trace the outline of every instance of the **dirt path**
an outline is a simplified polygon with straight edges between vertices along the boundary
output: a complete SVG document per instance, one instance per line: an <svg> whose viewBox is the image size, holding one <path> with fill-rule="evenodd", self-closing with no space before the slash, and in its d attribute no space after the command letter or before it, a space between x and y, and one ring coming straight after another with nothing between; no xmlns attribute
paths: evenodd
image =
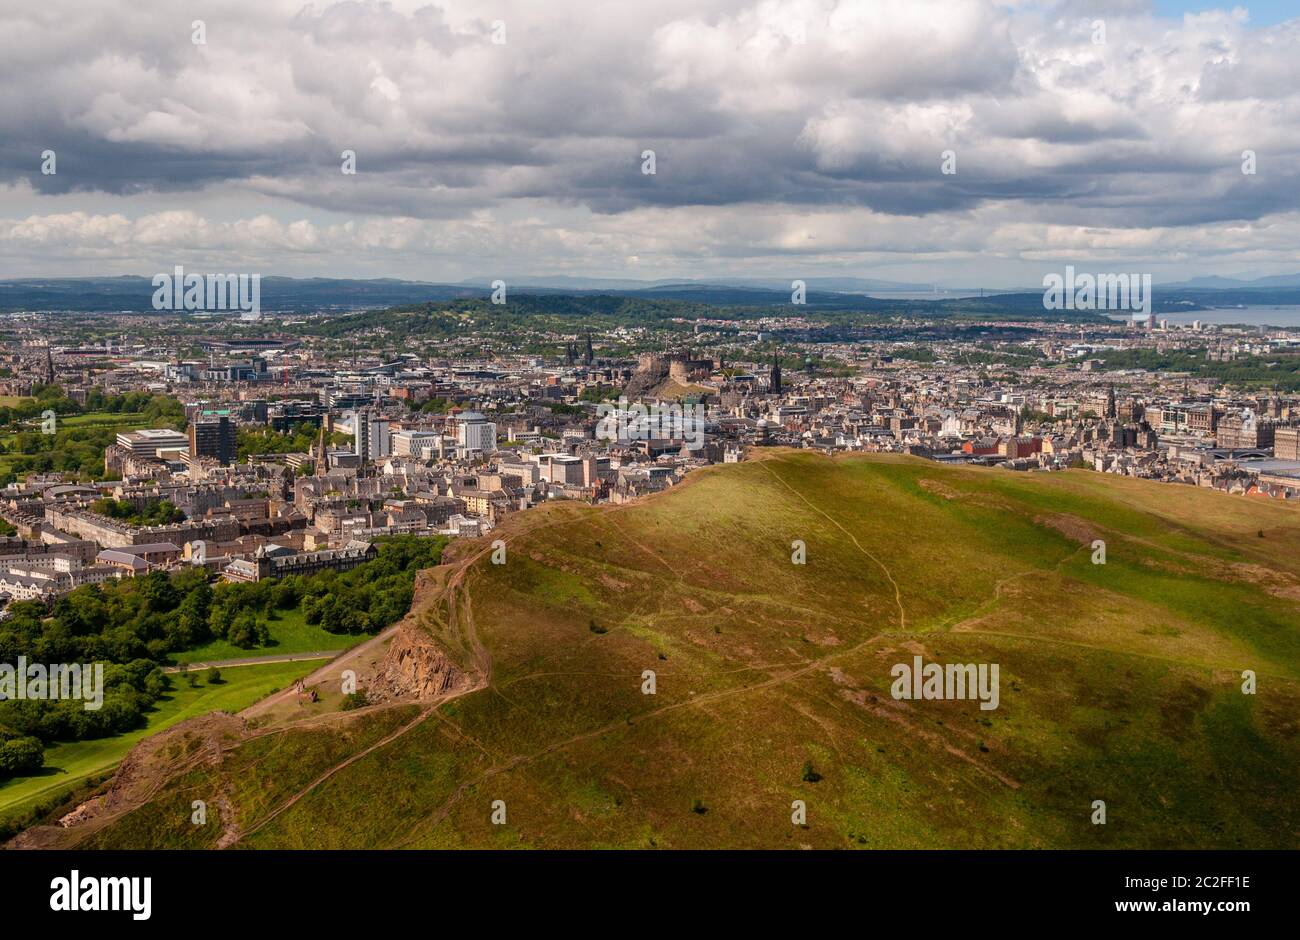
<svg viewBox="0 0 1300 940"><path fill-rule="evenodd" d="M162 671L166 673L178 673L183 670L196 671L214 667L231 668L244 666L327 659L331 659L346 651L341 649L281 654L191 663L183 665L164 667Z"/></svg>
<svg viewBox="0 0 1300 940"><path fill-rule="evenodd" d="M880 567L893 588L899 612L899 629L906 629L906 615L901 596L901 590L891 571L878 557L861 545L857 538L837 520L809 500L772 468L772 463L783 463L779 457L759 464L811 509L822 516L850 539L858 550Z"/></svg>
<svg viewBox="0 0 1300 940"><path fill-rule="evenodd" d="M424 708L410 721L380 740L331 767L313 780L305 787L277 807L251 827L236 834L230 834L228 838L224 837L222 848L236 845L245 838L254 834L291 807L321 784L340 771L400 737L423 722L434 711L435 705Z"/></svg>
<svg viewBox="0 0 1300 940"><path fill-rule="evenodd" d="M353 661L380 647L390 639L400 628L402 620L383 630L370 639L346 651L342 655L332 659L326 664L302 679L304 685L310 685L322 681L328 672ZM242 718L249 719L265 713L276 704L296 696L293 685L255 703L239 713Z"/></svg>

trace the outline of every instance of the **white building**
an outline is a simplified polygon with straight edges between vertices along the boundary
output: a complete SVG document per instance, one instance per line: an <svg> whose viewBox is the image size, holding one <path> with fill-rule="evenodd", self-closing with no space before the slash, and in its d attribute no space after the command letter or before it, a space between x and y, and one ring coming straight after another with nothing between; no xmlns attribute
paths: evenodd
<svg viewBox="0 0 1300 940"><path fill-rule="evenodd" d="M392 456L411 456L428 459L428 455L437 451L441 440L441 434L435 431L409 430L404 430L392 434Z"/></svg>
<svg viewBox="0 0 1300 940"><path fill-rule="evenodd" d="M350 423L354 439L354 450L363 464L381 459L392 454L392 433L389 421L377 416L369 409L359 409L352 413Z"/></svg>
<svg viewBox="0 0 1300 940"><path fill-rule="evenodd" d="M159 456L160 452L173 451L181 451L188 452L189 442L187 434L166 429L144 429L136 431L118 433L115 443L134 457L153 458Z"/></svg>
<svg viewBox="0 0 1300 940"><path fill-rule="evenodd" d="M462 454L466 456L479 453L490 452L496 450L497 432L496 425L488 421L484 415L478 412L468 411L459 415L457 425L457 440Z"/></svg>

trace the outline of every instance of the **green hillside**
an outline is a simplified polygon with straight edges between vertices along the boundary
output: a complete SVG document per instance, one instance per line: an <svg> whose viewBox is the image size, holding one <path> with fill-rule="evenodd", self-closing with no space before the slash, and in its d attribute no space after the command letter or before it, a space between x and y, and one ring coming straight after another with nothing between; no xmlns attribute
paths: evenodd
<svg viewBox="0 0 1300 940"><path fill-rule="evenodd" d="M420 621L462 667L490 672L490 685L434 707L379 707L265 728L214 764L192 765L144 803L92 832L63 837L98 847L196 846L285 847L865 847L1295 847L1300 844L1300 507L1089 473L1019 474L883 456L832 458L788 451L699 472L668 492L622 508L552 504L513 518L493 536L508 540L506 564L492 565L485 543L457 543L416 597ZM1001 700L992 711L973 701L895 701L890 668L916 656L927 662L999 664ZM191 798L222 806L220 821L200 829L187 822ZM1256 673L1258 693L1242 694L1242 670ZM806 804L806 825L792 824L792 802ZM806 565L790 560L795 539L806 545ZM1106 824L1090 822L1097 799L1106 802ZM656 694L642 694L644 670L655 672ZM493 825L493 801L505 802L506 822ZM1093 563L1097 540L1105 541L1105 564Z"/></svg>

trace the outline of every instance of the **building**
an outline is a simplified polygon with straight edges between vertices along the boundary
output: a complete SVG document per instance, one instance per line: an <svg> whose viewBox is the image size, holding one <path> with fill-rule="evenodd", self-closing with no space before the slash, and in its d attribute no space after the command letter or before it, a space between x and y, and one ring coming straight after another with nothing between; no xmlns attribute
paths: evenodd
<svg viewBox="0 0 1300 940"><path fill-rule="evenodd" d="M1254 449L1273 447L1275 432L1273 420L1265 418L1258 418L1252 411L1245 414L1226 416L1219 421L1216 431L1216 443L1218 447L1228 449Z"/></svg>
<svg viewBox="0 0 1300 940"><path fill-rule="evenodd" d="M206 457L216 459L222 466L234 464L237 453L237 426L227 414L212 418L197 419L188 426L188 443L189 453L192 458Z"/></svg>
<svg viewBox="0 0 1300 940"><path fill-rule="evenodd" d="M133 458L157 458L163 452L186 451L189 446L189 438L187 434L167 429L145 429L135 431L119 433L116 438L116 445Z"/></svg>
<svg viewBox="0 0 1300 940"><path fill-rule="evenodd" d="M392 456L407 456L428 459L428 455L437 451L441 442L442 435L438 432L425 430L404 430L392 434Z"/></svg>
<svg viewBox="0 0 1300 940"><path fill-rule="evenodd" d="M347 571L377 557L377 551L372 543L353 540L340 549L297 553L272 554L263 546L259 548L253 559L238 559L230 563L223 571L224 576L230 581L255 582L268 578L277 578L293 575L307 576L326 570Z"/></svg>
<svg viewBox="0 0 1300 940"><path fill-rule="evenodd" d="M585 470L583 458L571 455L547 454L540 458L541 479L553 484L570 485L584 485Z"/></svg>
<svg viewBox="0 0 1300 940"><path fill-rule="evenodd" d="M50 580L0 572L0 595L6 595L14 600L29 600L38 599L43 600L54 596L56 592L56 586Z"/></svg>
<svg viewBox="0 0 1300 940"><path fill-rule="evenodd" d="M496 450L497 431L496 425L488 421L482 413L467 410L458 416L457 427L457 440L462 454L466 456L486 452L490 452Z"/></svg>
<svg viewBox="0 0 1300 940"><path fill-rule="evenodd" d="M377 416L370 409L362 408L355 411L353 415L354 450L363 466L384 457L392 454L392 435L389 421Z"/></svg>
<svg viewBox="0 0 1300 940"><path fill-rule="evenodd" d="M1274 455L1276 459L1281 460L1300 461L1300 427L1277 427L1274 433Z"/></svg>
<svg viewBox="0 0 1300 940"><path fill-rule="evenodd" d="M173 543L165 542L125 546L101 551L97 557L97 564L116 567L134 575L147 572L158 567L163 567L176 563L181 555L181 549Z"/></svg>

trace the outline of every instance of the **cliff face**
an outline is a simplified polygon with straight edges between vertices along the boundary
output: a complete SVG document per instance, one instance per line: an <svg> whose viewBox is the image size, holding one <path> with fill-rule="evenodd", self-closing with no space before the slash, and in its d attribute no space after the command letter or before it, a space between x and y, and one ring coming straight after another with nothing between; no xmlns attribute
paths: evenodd
<svg viewBox="0 0 1300 940"><path fill-rule="evenodd" d="M630 401L635 401L649 394L669 377L669 367L666 361L658 357L651 357L648 361L644 360L636 372L631 376L623 394Z"/></svg>
<svg viewBox="0 0 1300 940"><path fill-rule="evenodd" d="M367 687L367 695L372 704L397 700L410 701L429 701L467 690L475 684L473 678L453 662L425 631L404 624L393 640L377 674Z"/></svg>

